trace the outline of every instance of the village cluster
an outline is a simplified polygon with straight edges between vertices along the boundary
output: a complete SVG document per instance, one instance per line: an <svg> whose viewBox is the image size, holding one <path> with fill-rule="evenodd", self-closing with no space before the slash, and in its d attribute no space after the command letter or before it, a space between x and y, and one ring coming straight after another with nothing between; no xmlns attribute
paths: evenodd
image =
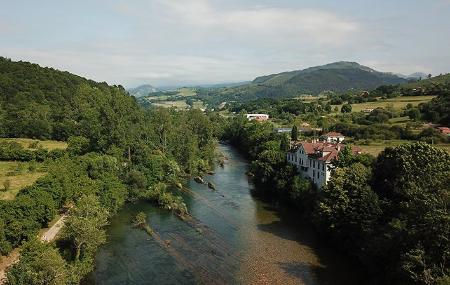
<svg viewBox="0 0 450 285"><path fill-rule="evenodd" d="M322 136L318 140L306 141L293 141L286 157L288 162L297 167L299 174L303 177L308 178L315 184L318 189L322 188L330 180L332 168L331 165L334 159L338 159L338 155L345 145L341 143L345 140L345 136L337 132L330 132ZM246 114L247 120L266 121L269 119L269 115L265 114ZM290 133L292 128L276 128L274 131L278 133ZM359 154L362 152L357 148L352 148L353 154Z"/></svg>

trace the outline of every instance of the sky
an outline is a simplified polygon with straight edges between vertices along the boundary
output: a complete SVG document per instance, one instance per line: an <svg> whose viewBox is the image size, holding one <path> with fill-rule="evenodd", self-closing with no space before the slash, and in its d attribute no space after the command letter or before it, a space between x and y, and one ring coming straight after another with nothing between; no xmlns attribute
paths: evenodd
<svg viewBox="0 0 450 285"><path fill-rule="evenodd" d="M419 72L435 74L450 72L450 0L358 0L344 1L319 0L313 1L291 0L84 0L71 1L51 0L0 0L0 55L11 59L28 61L70 72L95 80L132 87L147 83L156 86L190 85L248 81L258 76L292 70L296 70L338 61L354 61L381 71L408 74Z"/></svg>

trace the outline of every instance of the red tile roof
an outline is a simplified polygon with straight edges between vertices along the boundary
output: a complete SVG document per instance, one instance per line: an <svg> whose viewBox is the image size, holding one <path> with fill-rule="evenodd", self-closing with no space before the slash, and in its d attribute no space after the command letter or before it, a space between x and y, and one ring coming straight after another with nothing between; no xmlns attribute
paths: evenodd
<svg viewBox="0 0 450 285"><path fill-rule="evenodd" d="M450 128L446 127L438 127L439 130L442 134L446 135L450 135Z"/></svg>
<svg viewBox="0 0 450 285"><path fill-rule="evenodd" d="M344 148L344 145L325 142L301 142L294 148L294 152L299 148L297 147L302 146L308 156L310 156L316 159L321 161L330 162L334 159L337 159L339 154L340 150ZM361 154L361 149L353 147L351 151L355 154Z"/></svg>

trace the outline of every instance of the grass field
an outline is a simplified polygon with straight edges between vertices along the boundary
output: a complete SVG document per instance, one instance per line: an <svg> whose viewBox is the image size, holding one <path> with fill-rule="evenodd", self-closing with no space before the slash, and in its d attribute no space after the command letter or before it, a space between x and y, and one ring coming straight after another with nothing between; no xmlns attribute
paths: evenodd
<svg viewBox="0 0 450 285"><path fill-rule="evenodd" d="M156 106L168 108L174 107L178 109L186 109L188 106L184 100L180 100L176 101L162 101L157 103L153 103L154 106Z"/></svg>
<svg viewBox="0 0 450 285"><path fill-rule="evenodd" d="M308 102L318 101L320 99L325 99L328 97L324 96L320 96L322 95L317 96L307 95L302 95L295 98L296 99L303 101Z"/></svg>
<svg viewBox="0 0 450 285"><path fill-rule="evenodd" d="M27 186L31 185L39 178L46 174L42 170L42 165L35 164L36 170L31 172L30 169L31 163L20 162L0 161L0 200L10 200L14 199L18 192L23 188ZM10 188L8 191L4 191L4 184L8 179L10 182Z"/></svg>
<svg viewBox="0 0 450 285"><path fill-rule="evenodd" d="M196 109L203 109L205 107L203 102L199 100L195 101L193 104L193 108Z"/></svg>
<svg viewBox="0 0 450 285"><path fill-rule="evenodd" d="M403 96L384 100L379 100L375 102L369 102L356 104L352 104L352 112L360 112L368 108L373 109L381 107L382 108L386 108L391 107L398 110L403 109L410 103L414 106L416 106L422 103L428 102L436 96ZM343 105L339 105L339 111L342 106Z"/></svg>
<svg viewBox="0 0 450 285"><path fill-rule="evenodd" d="M351 144L358 147L364 152L376 156L381 152L387 147L394 147L403 144L407 143L411 143L411 141L401 140L388 140L384 141L379 141L371 142L367 145L356 142L357 143ZM435 144L434 146L445 150L450 153L450 144Z"/></svg>
<svg viewBox="0 0 450 285"><path fill-rule="evenodd" d="M0 142L3 141L13 141L18 143L27 149L37 149L32 147L33 142L38 142L38 147L41 147L48 150L59 149L66 149L67 147L67 143L65 142L49 140L37 140L25 138L0 138Z"/></svg>
<svg viewBox="0 0 450 285"><path fill-rule="evenodd" d="M192 96L196 96L197 94L195 90L191 88L180 88L178 91L180 96L188 97Z"/></svg>

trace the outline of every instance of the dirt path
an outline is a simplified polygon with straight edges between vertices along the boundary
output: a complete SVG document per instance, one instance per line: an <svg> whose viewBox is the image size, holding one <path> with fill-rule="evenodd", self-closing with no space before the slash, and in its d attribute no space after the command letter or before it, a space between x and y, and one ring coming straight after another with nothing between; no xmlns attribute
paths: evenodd
<svg viewBox="0 0 450 285"><path fill-rule="evenodd" d="M43 241L49 242L55 239L56 236L59 232L64 224L65 220L67 217L66 215L62 215L53 226L43 233L40 239Z"/></svg>
<svg viewBox="0 0 450 285"><path fill-rule="evenodd" d="M6 280L6 270L11 266L18 262L20 258L19 248L15 248L9 255L5 257L0 255L0 285L4 284ZM54 240L56 236L62 228L67 217L66 215L62 215L55 223L53 226L43 232L40 237L40 241L50 242Z"/></svg>

